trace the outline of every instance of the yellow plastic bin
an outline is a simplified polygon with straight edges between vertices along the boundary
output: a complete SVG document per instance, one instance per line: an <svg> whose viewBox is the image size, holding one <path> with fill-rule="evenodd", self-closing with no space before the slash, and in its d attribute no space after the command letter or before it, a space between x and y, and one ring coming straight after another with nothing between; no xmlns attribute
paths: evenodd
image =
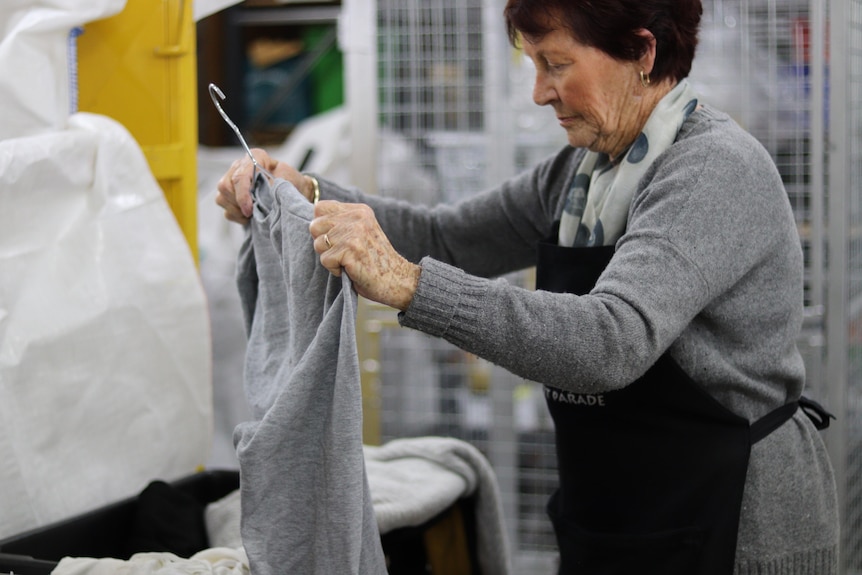
<svg viewBox="0 0 862 575"><path fill-rule="evenodd" d="M109 116L123 124L135 138L145 154L152 172L158 181L197 261L197 158L196 31L191 0L127 0L125 8L115 16L87 24L77 40L78 66L78 106L80 110Z"/></svg>

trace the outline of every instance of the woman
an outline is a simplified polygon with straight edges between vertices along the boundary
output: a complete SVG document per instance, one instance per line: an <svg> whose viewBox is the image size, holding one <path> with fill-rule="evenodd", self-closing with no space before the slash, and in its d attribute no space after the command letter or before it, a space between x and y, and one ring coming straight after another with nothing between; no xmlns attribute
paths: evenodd
<svg viewBox="0 0 862 575"><path fill-rule="evenodd" d="M702 7L699 0L509 0L505 13L509 34L536 66L534 102L553 107L570 144L553 157L498 187L452 206L422 207L375 197L308 177L258 151L260 163L276 175L292 181L310 199L320 195L309 230L322 264L334 274L347 273L362 296L398 308L400 324L444 339L544 386L556 430L560 486L547 505L561 550L560 573L748 574L826 574L838 572L838 515L833 475L822 439L798 404L804 383L804 365L795 344L802 320L802 256L794 220L781 180L767 152L726 115L698 102L686 79L693 59ZM220 181L218 201L229 219L244 223L250 213L250 162L238 161ZM492 277L537 264L537 291L529 292Z"/></svg>

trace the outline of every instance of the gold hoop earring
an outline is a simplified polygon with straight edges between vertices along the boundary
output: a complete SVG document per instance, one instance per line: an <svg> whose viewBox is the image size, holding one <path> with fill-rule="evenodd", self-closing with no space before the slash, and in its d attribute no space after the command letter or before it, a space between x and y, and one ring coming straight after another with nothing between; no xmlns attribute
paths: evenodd
<svg viewBox="0 0 862 575"><path fill-rule="evenodd" d="M649 86L651 82L650 78L649 73L644 74L644 71L640 71L640 80L643 87L645 87L645 88Z"/></svg>

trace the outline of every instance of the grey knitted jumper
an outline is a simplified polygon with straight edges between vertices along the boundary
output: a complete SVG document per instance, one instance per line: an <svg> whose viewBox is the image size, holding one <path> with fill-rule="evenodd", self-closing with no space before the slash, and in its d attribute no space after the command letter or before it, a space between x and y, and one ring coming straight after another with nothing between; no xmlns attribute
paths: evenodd
<svg viewBox="0 0 862 575"><path fill-rule="evenodd" d="M498 187L455 204L427 207L376 197L321 181L323 198L369 203L396 250L423 267L411 307L398 318L402 325L445 339L526 379L579 393L602 393L623 387L642 375L666 350L685 372L732 412L751 421L800 396L804 385L804 365L795 343L803 320L803 266L799 237L784 187L769 155L759 143L724 114L704 106L688 118L673 145L653 163L640 182L631 205L626 233L617 243L615 255L591 293L583 296L520 289L497 276L535 265L537 241L548 237L563 208L564 197L584 151L570 147ZM835 480L823 441L807 417L802 411L752 448L741 514L735 570L736 574L825 575L837 573L839 529Z"/></svg>

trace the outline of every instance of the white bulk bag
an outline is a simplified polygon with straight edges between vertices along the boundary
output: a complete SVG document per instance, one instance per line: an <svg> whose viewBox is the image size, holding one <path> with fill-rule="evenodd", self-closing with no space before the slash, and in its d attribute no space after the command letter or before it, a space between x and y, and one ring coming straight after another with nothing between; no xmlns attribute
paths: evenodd
<svg viewBox="0 0 862 575"><path fill-rule="evenodd" d="M177 478L205 463L209 453L212 422L210 333L203 290L189 248L139 148L123 126L100 115L76 114L65 131L0 142L0 462L1 537L89 509L136 492L153 478Z"/></svg>

